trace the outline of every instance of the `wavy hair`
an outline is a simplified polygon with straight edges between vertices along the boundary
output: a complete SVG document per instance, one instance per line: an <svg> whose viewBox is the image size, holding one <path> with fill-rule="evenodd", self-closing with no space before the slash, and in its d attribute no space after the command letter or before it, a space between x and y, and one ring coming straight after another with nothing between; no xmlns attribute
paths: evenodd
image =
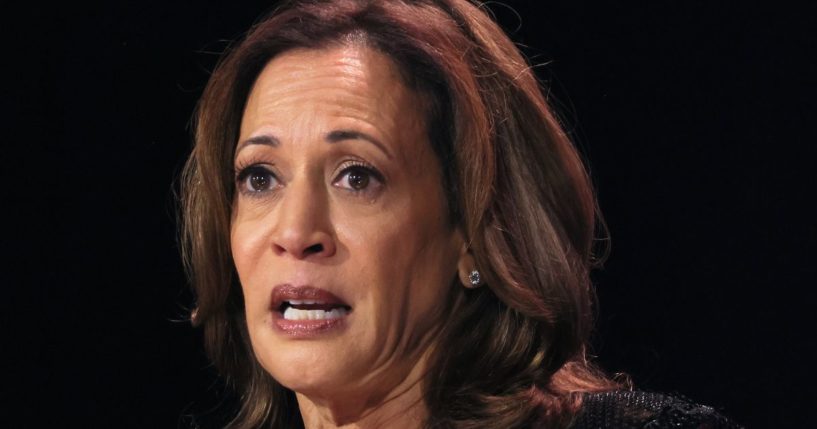
<svg viewBox="0 0 817 429"><path fill-rule="evenodd" d="M582 393L620 388L621 384L606 377L589 362L585 353L593 317L593 295L588 273L594 264L594 236L600 220L591 183L580 157L544 97L539 84L522 54L479 4L463 0L312 0L288 2L251 28L246 37L222 58L207 84L195 113L195 145L181 177L182 256L197 299L191 321L204 329L205 349L219 371L240 395L241 406L230 428L303 427L293 392L278 384L256 361L249 341L240 284L231 258L229 232L233 194L232 161L244 105L258 73L276 55L293 48L321 48L348 43L362 43L389 56L400 70L406 85L428 98L428 134L436 155L440 158L451 221L462 229L487 287L471 290L452 286L447 304L451 310L440 335L441 352L432 358L424 389L428 428L567 427L578 409Z"/></svg>

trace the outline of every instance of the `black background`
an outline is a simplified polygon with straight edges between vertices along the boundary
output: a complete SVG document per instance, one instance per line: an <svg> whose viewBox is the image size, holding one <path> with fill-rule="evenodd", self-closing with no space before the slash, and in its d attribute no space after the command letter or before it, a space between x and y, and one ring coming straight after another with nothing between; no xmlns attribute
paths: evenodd
<svg viewBox="0 0 817 429"><path fill-rule="evenodd" d="M814 395L814 313L817 240L814 167L817 70L817 8L779 3L654 2L508 1L490 7L531 60L589 163L612 238L612 253L603 270L594 273L601 305L593 350L606 370L629 372L641 389L681 393L722 410L749 427L806 427ZM221 51L272 6L268 2L229 3L135 1L5 13L3 102L9 105L4 145L6 226L3 327L6 379L2 384L4 421L35 427L74 422L83 427L160 428L186 426L192 414L217 423L220 385L202 352L199 333L182 320L191 301L178 257L173 184L192 145L188 125L196 101Z"/></svg>

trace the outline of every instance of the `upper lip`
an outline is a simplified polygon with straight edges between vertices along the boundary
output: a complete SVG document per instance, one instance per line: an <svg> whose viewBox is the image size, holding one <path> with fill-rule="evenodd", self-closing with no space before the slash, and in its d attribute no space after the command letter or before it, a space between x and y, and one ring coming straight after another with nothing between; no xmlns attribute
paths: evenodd
<svg viewBox="0 0 817 429"><path fill-rule="evenodd" d="M337 306L343 306L350 308L348 304L332 293L326 290L307 285L297 286L290 284L279 284L273 288L272 293L271 308L274 310L280 310L284 302L295 300L313 300L319 303Z"/></svg>

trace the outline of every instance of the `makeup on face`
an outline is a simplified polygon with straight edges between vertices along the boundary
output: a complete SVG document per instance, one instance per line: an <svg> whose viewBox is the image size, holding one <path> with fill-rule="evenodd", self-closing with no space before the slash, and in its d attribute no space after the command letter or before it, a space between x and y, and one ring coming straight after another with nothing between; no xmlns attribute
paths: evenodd
<svg viewBox="0 0 817 429"><path fill-rule="evenodd" d="M231 223L231 251L242 289L248 333L256 359L277 382L297 393L320 397L348 397L351 391L362 397L384 393L423 371L428 349L433 345L443 318L449 288L456 279L462 236L450 226L440 163L429 140L423 97L404 85L397 66L385 55L365 47L351 45L322 50L291 50L278 55L263 68L246 102L234 160L236 190Z"/></svg>
<svg viewBox="0 0 817 429"><path fill-rule="evenodd" d="M295 286L291 284L281 284L273 288L270 308L273 315L273 323L280 333L286 336L296 338L310 338L342 329L347 319L352 311L352 307L334 294L326 290L307 285Z"/></svg>

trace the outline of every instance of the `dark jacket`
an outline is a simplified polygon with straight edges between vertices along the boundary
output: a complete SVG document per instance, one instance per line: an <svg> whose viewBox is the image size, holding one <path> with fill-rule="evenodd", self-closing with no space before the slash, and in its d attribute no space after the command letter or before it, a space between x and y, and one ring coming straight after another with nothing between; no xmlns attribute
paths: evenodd
<svg viewBox="0 0 817 429"><path fill-rule="evenodd" d="M713 408L692 402L682 397L663 394L637 391L615 391L584 395L582 407L570 429L599 429L603 428L640 429L657 429L661 428L686 429L737 429L742 427L723 416Z"/></svg>

